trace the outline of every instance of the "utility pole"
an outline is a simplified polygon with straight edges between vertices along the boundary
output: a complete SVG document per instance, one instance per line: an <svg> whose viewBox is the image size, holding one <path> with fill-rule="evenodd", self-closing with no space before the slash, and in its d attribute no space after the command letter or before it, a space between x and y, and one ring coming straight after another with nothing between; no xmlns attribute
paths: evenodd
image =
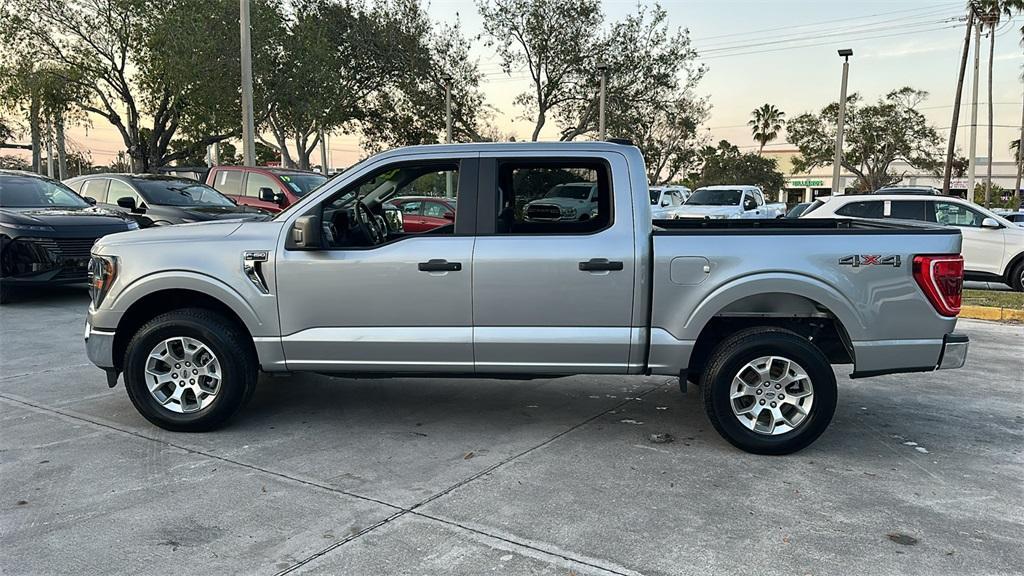
<svg viewBox="0 0 1024 576"><path fill-rule="evenodd" d="M608 65L603 62L597 65L600 75L599 110L599 140L604 141L606 138L606 92Z"/></svg>
<svg viewBox="0 0 1024 576"><path fill-rule="evenodd" d="M838 55L844 58L842 73L841 90L837 122L837 131L833 164L832 193L833 196L838 195L840 190L840 175L842 160L843 142L845 126L845 113L847 94L849 63L849 58L853 53L853 49L839 49Z"/></svg>
<svg viewBox="0 0 1024 576"><path fill-rule="evenodd" d="M320 135L321 168L321 173L325 176L327 176L329 172L328 159L328 151L327 134L321 130Z"/></svg>
<svg viewBox="0 0 1024 576"><path fill-rule="evenodd" d="M975 197L974 193L975 185L977 130L978 93L980 58L980 32L981 26L975 26L975 33L973 69L972 98L971 121L970 131L969 146L968 184L966 194L966 198L968 202L975 202Z"/></svg>
<svg viewBox="0 0 1024 576"><path fill-rule="evenodd" d="M241 80L243 160L244 166L255 166L255 151L253 107L253 95L251 35L249 0L240 0L240 10Z"/></svg>
<svg viewBox="0 0 1024 576"><path fill-rule="evenodd" d="M1013 196L1016 202L1014 207L1020 210L1021 206L1020 202L1022 197L1021 190L1022 172L1024 172L1024 106L1022 106L1021 129L1020 138L1018 141L1017 155L1015 159L1017 163L1017 167L1015 184Z"/></svg>
<svg viewBox="0 0 1024 576"><path fill-rule="evenodd" d="M442 78L444 83L445 95L446 121L446 143L451 144L453 140L452 109L451 91L452 79L451 75L445 74ZM453 173L449 169L446 173L446 197L450 198L453 197Z"/></svg>

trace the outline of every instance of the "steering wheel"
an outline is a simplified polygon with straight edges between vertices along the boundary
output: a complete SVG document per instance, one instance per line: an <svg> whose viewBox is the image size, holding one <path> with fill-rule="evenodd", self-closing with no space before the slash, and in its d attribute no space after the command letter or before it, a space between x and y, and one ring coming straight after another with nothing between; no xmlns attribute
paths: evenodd
<svg viewBox="0 0 1024 576"><path fill-rule="evenodd" d="M383 243L384 239L384 232L380 230L378 223L376 219L364 202L358 199L354 206L354 221L361 234L373 245Z"/></svg>

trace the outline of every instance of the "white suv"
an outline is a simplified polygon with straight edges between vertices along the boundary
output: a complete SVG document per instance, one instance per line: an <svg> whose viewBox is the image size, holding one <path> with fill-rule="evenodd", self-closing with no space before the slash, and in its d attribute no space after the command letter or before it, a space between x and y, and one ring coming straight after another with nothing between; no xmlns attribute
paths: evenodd
<svg viewBox="0 0 1024 576"><path fill-rule="evenodd" d="M956 197L927 195L874 195L849 195L819 198L800 218L816 218L853 217L857 218L921 220L959 228L963 236L962 251L965 262L966 279L1003 282L1018 291L1024 291L1024 229L991 211Z"/></svg>

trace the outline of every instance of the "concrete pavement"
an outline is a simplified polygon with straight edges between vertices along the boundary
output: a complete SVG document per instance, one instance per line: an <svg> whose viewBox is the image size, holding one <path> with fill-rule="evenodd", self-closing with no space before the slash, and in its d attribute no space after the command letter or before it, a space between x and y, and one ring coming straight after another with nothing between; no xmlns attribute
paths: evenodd
<svg viewBox="0 0 1024 576"><path fill-rule="evenodd" d="M961 320L959 329L973 338L968 364L963 370L849 381L841 367L839 408L831 428L812 447L789 457L758 457L739 452L719 438L703 417L694 389L682 396L674 378L577 377L551 380L411 379L360 380L309 375L262 379L253 401L228 428L209 434L175 434L152 427L135 412L121 386L108 390L102 373L87 363L81 341L87 295L67 288L0 308L0 574L98 573L393 574L741 574L1011 574L1024 565L1024 400L1024 327ZM651 444L653 433L672 433L673 443Z"/></svg>

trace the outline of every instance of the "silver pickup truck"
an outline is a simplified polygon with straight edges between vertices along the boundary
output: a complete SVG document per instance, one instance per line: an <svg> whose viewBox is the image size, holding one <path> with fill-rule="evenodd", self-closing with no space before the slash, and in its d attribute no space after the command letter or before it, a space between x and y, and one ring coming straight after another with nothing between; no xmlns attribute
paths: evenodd
<svg viewBox="0 0 1024 576"><path fill-rule="evenodd" d="M753 453L790 454L814 441L830 423L838 399L834 365L852 365L852 377L961 367L966 359L968 338L954 333L962 283L959 231L923 224L852 220L652 220L644 162L638 148L612 142L439 145L397 149L368 158L269 220L198 223L109 235L96 242L90 266L92 299L85 334L88 355L114 386L122 372L130 399L145 418L169 430L200 431L215 428L234 414L253 391L260 371L526 378L579 374L661 374L698 384L710 422L730 443ZM458 195L455 222L416 234L403 232L400 220L383 217L384 202L407 195L448 195ZM527 218L523 208L560 183L592 182L598 189L591 218L540 222Z"/></svg>

